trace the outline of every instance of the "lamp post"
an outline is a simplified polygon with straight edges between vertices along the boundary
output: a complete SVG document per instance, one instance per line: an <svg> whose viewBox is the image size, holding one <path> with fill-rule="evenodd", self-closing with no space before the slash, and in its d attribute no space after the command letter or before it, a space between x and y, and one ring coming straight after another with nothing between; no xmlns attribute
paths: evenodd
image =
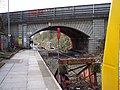
<svg viewBox="0 0 120 90"><path fill-rule="evenodd" d="M11 38L10 29L10 18L9 5L9 0L8 1L8 49L11 49L9 48L10 44L10 36Z"/></svg>

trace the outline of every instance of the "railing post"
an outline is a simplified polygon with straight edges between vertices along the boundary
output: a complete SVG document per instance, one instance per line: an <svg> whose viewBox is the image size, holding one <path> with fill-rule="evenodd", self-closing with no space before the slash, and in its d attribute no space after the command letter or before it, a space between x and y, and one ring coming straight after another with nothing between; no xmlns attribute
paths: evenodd
<svg viewBox="0 0 120 90"><path fill-rule="evenodd" d="M73 9L72 14L74 18L75 15L75 6L73 6Z"/></svg>
<svg viewBox="0 0 120 90"><path fill-rule="evenodd" d="M56 18L56 8L54 8L54 13L53 20L57 19Z"/></svg>

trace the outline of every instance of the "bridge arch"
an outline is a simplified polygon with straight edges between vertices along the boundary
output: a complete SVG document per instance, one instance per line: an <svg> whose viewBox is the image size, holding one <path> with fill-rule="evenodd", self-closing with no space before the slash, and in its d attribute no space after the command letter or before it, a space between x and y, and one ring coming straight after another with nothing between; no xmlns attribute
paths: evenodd
<svg viewBox="0 0 120 90"><path fill-rule="evenodd" d="M75 50L84 50L88 49L88 40L90 36L81 31L70 27L65 26L48 26L50 27L46 27L42 29L38 30L35 31L35 33L34 31L32 35L30 35L30 37L38 33L42 31L50 30L53 31L57 31L57 29L58 27L61 28L61 33L63 33L68 36L71 40L72 44L72 49Z"/></svg>

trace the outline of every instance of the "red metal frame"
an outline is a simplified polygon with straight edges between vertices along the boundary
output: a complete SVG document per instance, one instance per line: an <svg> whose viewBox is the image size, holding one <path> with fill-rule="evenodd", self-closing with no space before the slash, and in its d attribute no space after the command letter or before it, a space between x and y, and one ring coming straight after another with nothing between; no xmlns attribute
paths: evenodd
<svg viewBox="0 0 120 90"><path fill-rule="evenodd" d="M91 90L97 90L98 88L97 79L96 74L93 69L94 63L95 63L95 59L93 58L80 58L82 59L78 58L80 59L64 59L60 60L60 64L64 64L73 65L81 64L81 66L73 68L68 70L68 72L73 72L76 76L77 78L81 78L81 80L82 80L86 83L83 84L79 84L75 86L79 87L83 87L87 86L91 88L93 89ZM60 75L61 79L61 82L59 82L61 86L64 90L66 90L66 88L72 86L72 84L73 84L71 80L67 79L66 81L65 76L66 75ZM80 69L80 71L76 73L75 71L76 69ZM57 76L57 72L55 76L56 78L58 80Z"/></svg>

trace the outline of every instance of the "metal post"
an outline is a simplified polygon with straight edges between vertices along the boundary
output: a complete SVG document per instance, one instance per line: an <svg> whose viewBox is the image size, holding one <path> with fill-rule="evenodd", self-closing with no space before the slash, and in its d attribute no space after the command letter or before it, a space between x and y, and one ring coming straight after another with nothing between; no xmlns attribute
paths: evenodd
<svg viewBox="0 0 120 90"><path fill-rule="evenodd" d="M8 49L11 49L9 48L10 46L10 36L11 38L10 29L10 18L9 5L9 0L8 1Z"/></svg>
<svg viewBox="0 0 120 90"><path fill-rule="evenodd" d="M60 73L60 67L59 63L60 59L60 55L59 44L59 38L58 41L58 80L59 84L61 84Z"/></svg>
<svg viewBox="0 0 120 90"><path fill-rule="evenodd" d="M60 33L60 28L57 28L57 32L58 32L57 36L58 40L58 81L61 86L61 82L60 73L60 67L59 63L60 59L60 52L59 48L60 50L59 45Z"/></svg>

